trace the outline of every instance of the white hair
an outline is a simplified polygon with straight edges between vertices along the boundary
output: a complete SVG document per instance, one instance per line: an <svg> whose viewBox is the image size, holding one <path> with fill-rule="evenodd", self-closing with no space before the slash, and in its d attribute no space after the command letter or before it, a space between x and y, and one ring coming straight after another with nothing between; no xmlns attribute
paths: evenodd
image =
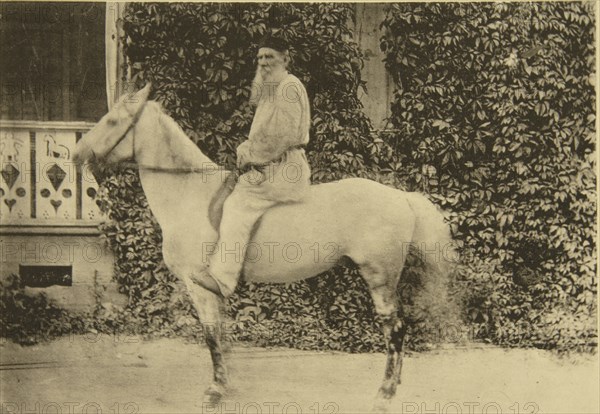
<svg viewBox="0 0 600 414"><path fill-rule="evenodd" d="M280 79L278 79L287 69L291 61L290 52L286 50L282 52L274 49L271 49L277 54L281 61L280 65L276 66L276 70L270 73L268 77L264 77L260 70L260 67L257 66L255 76L252 82L250 97L249 101L252 106L257 106L260 101L272 96L275 91L274 85L276 85Z"/></svg>

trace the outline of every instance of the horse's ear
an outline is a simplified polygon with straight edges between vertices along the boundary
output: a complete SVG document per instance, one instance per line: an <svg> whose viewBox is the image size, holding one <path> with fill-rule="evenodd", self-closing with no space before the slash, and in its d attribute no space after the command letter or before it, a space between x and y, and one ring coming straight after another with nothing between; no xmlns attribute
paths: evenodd
<svg viewBox="0 0 600 414"><path fill-rule="evenodd" d="M148 82L143 89L142 89L136 94L140 99L141 103L143 103L147 101L151 90L152 88L152 83L150 82Z"/></svg>
<svg viewBox="0 0 600 414"><path fill-rule="evenodd" d="M137 112L141 106L145 104L150 94L151 88L151 83L147 83L146 86L134 94L132 93L126 95L122 98L124 103L127 107L131 115Z"/></svg>

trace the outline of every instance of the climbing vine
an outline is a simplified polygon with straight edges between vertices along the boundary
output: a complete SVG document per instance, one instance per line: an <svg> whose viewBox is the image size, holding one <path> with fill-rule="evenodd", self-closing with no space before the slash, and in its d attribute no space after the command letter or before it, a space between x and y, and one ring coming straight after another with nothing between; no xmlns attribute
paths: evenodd
<svg viewBox="0 0 600 414"><path fill-rule="evenodd" d="M563 349L588 349L596 344L597 257L596 234L595 71L594 15L592 3L580 2L513 3L474 4L432 3L389 5L383 26L387 34L380 40L387 68L396 85L390 121L396 131L385 138L401 161L398 172L409 188L429 193L449 214L465 263L461 279L468 293L464 311L469 321L480 325L480 336L501 344L526 345Z"/></svg>

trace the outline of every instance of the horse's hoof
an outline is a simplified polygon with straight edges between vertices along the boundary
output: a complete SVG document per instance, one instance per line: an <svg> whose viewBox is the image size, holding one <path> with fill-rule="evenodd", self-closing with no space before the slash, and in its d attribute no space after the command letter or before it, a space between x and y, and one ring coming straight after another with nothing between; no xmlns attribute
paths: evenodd
<svg viewBox="0 0 600 414"><path fill-rule="evenodd" d="M225 393L225 388L221 385L212 383L205 391L204 394L203 404L212 406L216 405L220 403Z"/></svg>
<svg viewBox="0 0 600 414"><path fill-rule="evenodd" d="M377 395L377 400L390 400L395 396L397 387L395 383L391 382L385 382L380 388Z"/></svg>
<svg viewBox="0 0 600 414"><path fill-rule="evenodd" d="M372 413L387 413L390 411L391 403L391 399L389 398L382 398L379 395L376 399L372 409Z"/></svg>

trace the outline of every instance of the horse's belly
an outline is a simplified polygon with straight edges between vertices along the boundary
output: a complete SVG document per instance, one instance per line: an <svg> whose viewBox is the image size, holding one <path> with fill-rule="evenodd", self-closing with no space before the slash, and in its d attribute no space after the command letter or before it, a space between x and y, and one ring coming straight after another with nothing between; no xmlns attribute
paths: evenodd
<svg viewBox="0 0 600 414"><path fill-rule="evenodd" d="M263 257L256 260L246 260L244 266L244 276L247 281L267 283L287 283L305 279L326 271L335 265L341 256L337 253L334 246L324 248L316 243L312 245L292 244L271 244L262 249Z"/></svg>
<svg viewBox="0 0 600 414"><path fill-rule="evenodd" d="M290 282L299 280L319 274L333 267L346 252L347 246L340 232L341 223L336 218L341 212L335 212L330 209L324 209L322 203L305 203L282 205L267 212L263 217L258 228L247 247L244 265L244 273L246 280L257 282Z"/></svg>

